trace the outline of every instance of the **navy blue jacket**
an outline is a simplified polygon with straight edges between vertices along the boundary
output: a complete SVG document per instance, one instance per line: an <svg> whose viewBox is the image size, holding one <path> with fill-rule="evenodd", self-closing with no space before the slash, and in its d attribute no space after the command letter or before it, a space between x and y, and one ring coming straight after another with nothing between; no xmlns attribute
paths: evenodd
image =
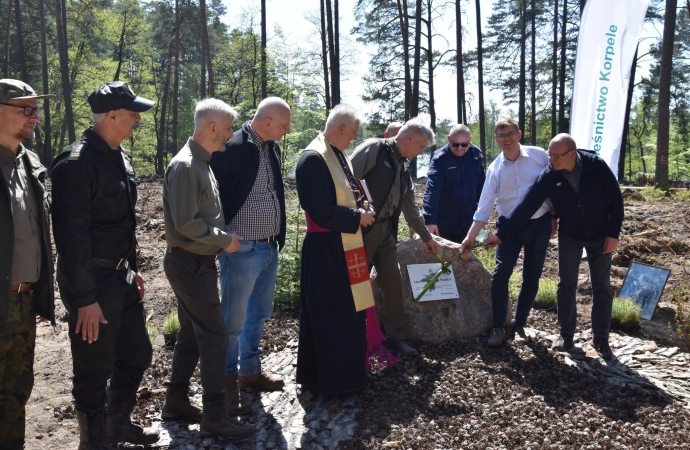
<svg viewBox="0 0 690 450"><path fill-rule="evenodd" d="M509 220L500 229L496 234L501 239L521 228L539 208L546 198L550 198L555 211L559 218L559 233L583 241L590 241L604 236L618 239L621 231L624 212L622 195L616 178L604 160L589 151L577 149L582 165L580 183L577 195L563 175L550 164L543 170L523 201L516 209Z"/></svg>
<svg viewBox="0 0 690 450"><path fill-rule="evenodd" d="M226 224L229 224L239 211L249 195L256 179L259 167L259 152L254 144L249 141L249 132L244 128L250 126L246 122L226 144L225 151L212 153L210 166L218 183L222 207ZM281 158L279 144L275 141L268 141L271 167L273 171L276 194L280 204L281 222L278 240L280 250L284 246L286 231L286 220L284 187L281 169Z"/></svg>
<svg viewBox="0 0 690 450"><path fill-rule="evenodd" d="M467 152L461 157L454 155L447 144L434 153L430 162L428 173L426 189L423 199L423 216L427 225L437 225L440 230L453 233L466 233L471 226L485 179L484 157L480 149L471 143Z"/></svg>

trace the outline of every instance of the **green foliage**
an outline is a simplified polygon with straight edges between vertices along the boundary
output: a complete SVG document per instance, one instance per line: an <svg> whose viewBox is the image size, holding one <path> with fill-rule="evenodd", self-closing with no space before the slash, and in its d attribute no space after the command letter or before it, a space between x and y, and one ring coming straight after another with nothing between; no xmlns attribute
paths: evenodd
<svg viewBox="0 0 690 450"><path fill-rule="evenodd" d="M300 207L295 187L285 185L287 225L285 245L279 255L279 261L274 301L276 308L281 309L298 309L300 305L300 279L301 257L301 245L306 228L306 220L303 212Z"/></svg>
<svg viewBox="0 0 690 450"><path fill-rule="evenodd" d="M674 324L669 324L669 331L677 333L687 350L690 350L690 287L686 284L681 284L673 287L671 291L671 300L675 305L676 311Z"/></svg>
<svg viewBox="0 0 690 450"><path fill-rule="evenodd" d="M558 280L546 278L542 278L539 282L539 288L535 300L536 301L546 305L556 305L557 301L557 296Z"/></svg>
<svg viewBox="0 0 690 450"><path fill-rule="evenodd" d="M520 274L514 272L511 276L509 280L508 289L508 295L511 300L516 300L519 294L522 282Z"/></svg>
<svg viewBox="0 0 690 450"><path fill-rule="evenodd" d="M172 334L177 333L180 329L180 324L178 314L176 311L171 311L166 317L163 327L163 332L166 334Z"/></svg>
<svg viewBox="0 0 690 450"><path fill-rule="evenodd" d="M690 190L685 189L685 190L672 191L672 195L676 200L683 201L690 201Z"/></svg>
<svg viewBox="0 0 690 450"><path fill-rule="evenodd" d="M647 200L660 200L667 199L671 196L668 190L647 186L643 188L640 192L643 197Z"/></svg>
<svg viewBox="0 0 690 450"><path fill-rule="evenodd" d="M149 339L152 345L154 345L157 338L159 334L159 330L157 326L152 322L146 322L146 328Z"/></svg>
<svg viewBox="0 0 690 450"><path fill-rule="evenodd" d="M495 249L488 249L484 247L480 247L472 251L475 255L488 271L492 273L494 272L496 263L495 258Z"/></svg>
<svg viewBox="0 0 690 450"><path fill-rule="evenodd" d="M641 318L641 308L632 298L625 298L615 297L613 300L611 319L619 322L622 324L635 324L640 322Z"/></svg>

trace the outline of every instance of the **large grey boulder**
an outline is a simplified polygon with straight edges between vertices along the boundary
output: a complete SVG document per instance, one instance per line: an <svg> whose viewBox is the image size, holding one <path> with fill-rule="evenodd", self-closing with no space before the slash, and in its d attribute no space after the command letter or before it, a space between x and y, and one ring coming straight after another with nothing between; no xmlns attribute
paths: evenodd
<svg viewBox="0 0 690 450"><path fill-rule="evenodd" d="M459 296L458 299L419 302L415 302L410 284L407 264L439 263L434 255L430 253L422 241L418 238L409 240L399 245L397 251L403 286L403 299L405 314L405 333L407 338L431 342L441 342L453 339L475 337L491 329L493 325L490 292L491 274L472 253L466 253L457 258L452 265ZM435 236L439 246L439 254L445 261L449 260L460 251L460 245ZM377 314L381 317L380 305L382 301L382 292L378 282L378 278L375 271L372 275L375 299L377 306ZM509 307L508 318L512 315Z"/></svg>

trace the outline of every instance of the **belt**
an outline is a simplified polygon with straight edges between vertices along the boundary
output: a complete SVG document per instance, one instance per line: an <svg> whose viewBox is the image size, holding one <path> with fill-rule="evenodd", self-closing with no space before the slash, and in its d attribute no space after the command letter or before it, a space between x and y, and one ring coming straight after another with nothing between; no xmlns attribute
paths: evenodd
<svg viewBox="0 0 690 450"><path fill-rule="evenodd" d="M21 293L26 292L31 290L31 287L32 283L26 282L25 283L21 283L16 285L11 285L10 290L11 292L16 293Z"/></svg>
<svg viewBox="0 0 690 450"><path fill-rule="evenodd" d="M276 236L271 236L267 238L261 239L256 239L255 242L276 242L279 236L275 235Z"/></svg>
<svg viewBox="0 0 690 450"><path fill-rule="evenodd" d="M181 247L177 246L173 247L168 247L168 251L172 253L182 253L192 255L199 257L213 259L215 260L217 257L217 255L203 255L192 252L189 251Z"/></svg>
<svg viewBox="0 0 690 450"><path fill-rule="evenodd" d="M92 266L96 267L113 269L118 270L129 269L129 264L126 258L114 259L92 258Z"/></svg>

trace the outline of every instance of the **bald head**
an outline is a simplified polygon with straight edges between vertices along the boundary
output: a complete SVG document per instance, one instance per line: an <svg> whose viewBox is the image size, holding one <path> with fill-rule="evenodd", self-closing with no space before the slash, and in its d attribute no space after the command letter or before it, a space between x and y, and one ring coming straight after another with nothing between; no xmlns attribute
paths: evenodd
<svg viewBox="0 0 690 450"><path fill-rule="evenodd" d="M550 149L552 144L556 144L560 146L562 145L567 147L568 149L573 148L577 148L577 145L573 138L567 133L560 133L553 138L550 142L549 147Z"/></svg>
<svg viewBox="0 0 690 450"><path fill-rule="evenodd" d="M385 131L384 132L384 138L391 138L396 136L401 128L402 128L403 124L399 122L391 122L387 127Z"/></svg>
<svg viewBox="0 0 690 450"><path fill-rule="evenodd" d="M250 125L260 138L265 141L276 141L282 139L283 136L290 131L291 110L289 106L283 99L276 97L268 97L259 103L257 110Z"/></svg>

